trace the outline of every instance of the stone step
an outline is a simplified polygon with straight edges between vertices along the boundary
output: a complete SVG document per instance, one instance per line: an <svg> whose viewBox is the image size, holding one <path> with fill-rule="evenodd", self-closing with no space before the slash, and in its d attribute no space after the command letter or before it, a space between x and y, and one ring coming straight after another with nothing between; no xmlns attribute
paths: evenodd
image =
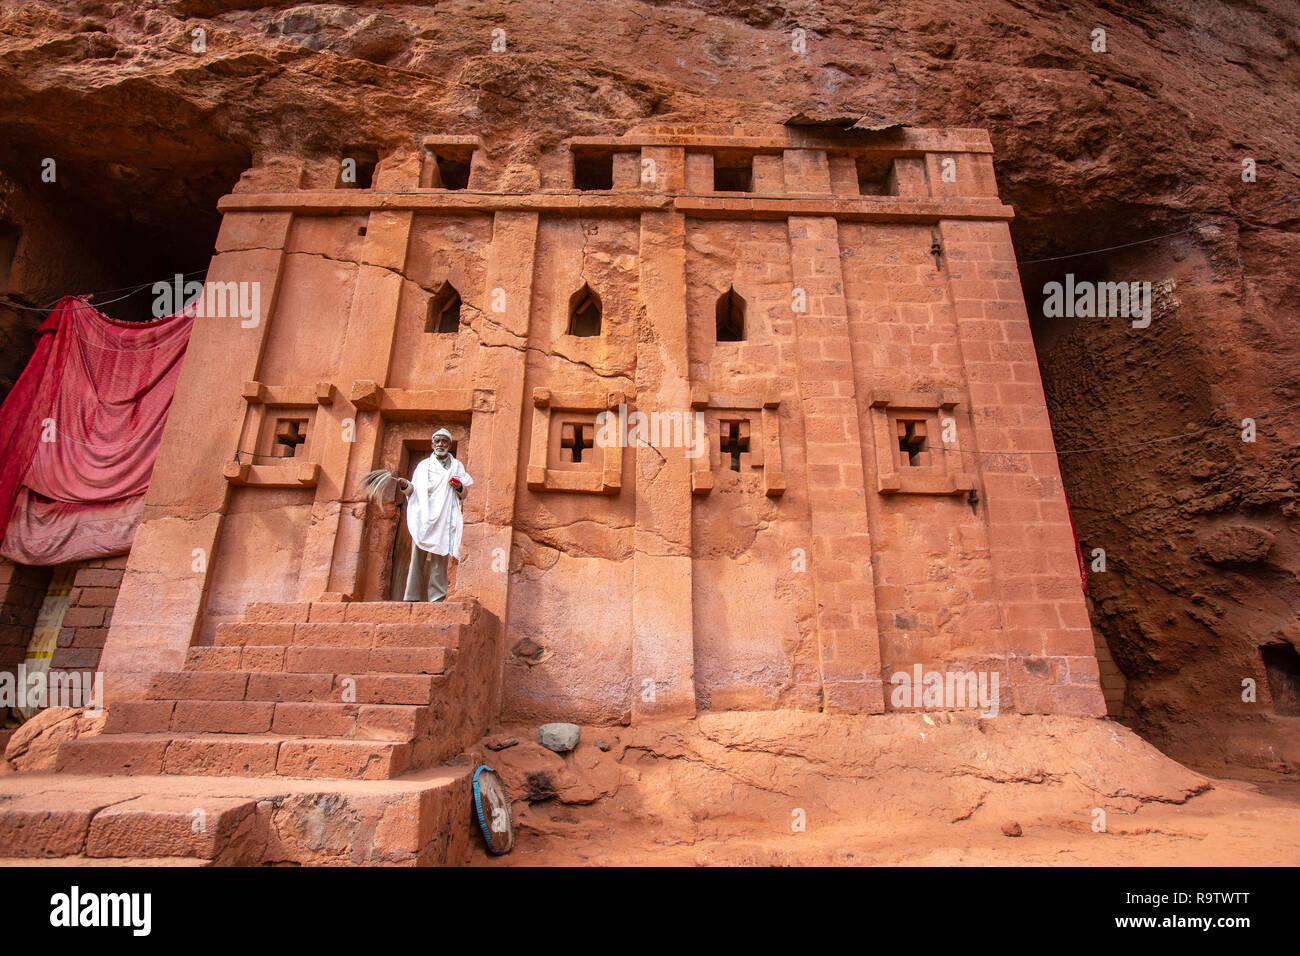
<svg viewBox="0 0 1300 956"><path fill-rule="evenodd" d="M185 667L187 671L303 672L353 674L378 673L443 674L454 659L455 651L447 647L328 647L304 645L251 645L194 647L188 653Z"/></svg>
<svg viewBox="0 0 1300 956"><path fill-rule="evenodd" d="M404 741L430 734L433 723L432 707L412 705L352 704L325 702L259 702L239 701L119 701L108 704L104 734L161 733L279 734L288 736L335 737Z"/></svg>
<svg viewBox="0 0 1300 956"><path fill-rule="evenodd" d="M292 645L341 648L381 648L388 649L441 647L454 648L459 646L464 625L455 621L415 621L380 623L354 622L289 622L244 621L222 623L217 626L214 641L215 647L285 646Z"/></svg>
<svg viewBox="0 0 1300 956"><path fill-rule="evenodd" d="M237 837L241 828L252 824L256 804L254 800L235 797L220 798L206 797L201 800L190 797L159 795L146 795L99 810L92 818L83 855L94 858L190 858L216 861Z"/></svg>
<svg viewBox="0 0 1300 956"><path fill-rule="evenodd" d="M326 623L331 622L388 623L439 623L466 624L471 620L472 604L456 602L427 603L423 602L303 602L299 603L252 603L246 606L243 619L248 622Z"/></svg>
<svg viewBox="0 0 1300 956"><path fill-rule="evenodd" d="M412 745L405 741L293 737L269 735L117 733L70 740L60 745L56 769L61 773L108 775L165 774L186 774L212 776L278 776L304 778L388 779L399 776L410 767Z"/></svg>
<svg viewBox="0 0 1300 956"><path fill-rule="evenodd" d="M0 857L0 867L169 867L204 867L212 865L211 861L195 858L175 857L121 858L93 858L80 855L69 855L55 858L34 858Z"/></svg>
<svg viewBox="0 0 1300 956"><path fill-rule="evenodd" d="M8 857L25 859L56 858L82 853L93 817L99 811L116 803L133 799L136 794L108 789L92 794L44 793L11 797L0 804L0 850Z"/></svg>
<svg viewBox="0 0 1300 956"><path fill-rule="evenodd" d="M70 866L351 865L427 865L467 863L478 837L472 818L472 766L464 765L422 769L390 780L295 779L285 776L236 777L196 775L114 776L27 772L0 776L0 865Z"/></svg>
<svg viewBox="0 0 1300 956"><path fill-rule="evenodd" d="M146 700L187 702L202 701L241 701L271 703L285 701L335 703L427 705L431 703L436 684L443 679L439 675L403 673L306 673L283 671L236 672L220 671L180 671L155 674L144 693Z"/></svg>

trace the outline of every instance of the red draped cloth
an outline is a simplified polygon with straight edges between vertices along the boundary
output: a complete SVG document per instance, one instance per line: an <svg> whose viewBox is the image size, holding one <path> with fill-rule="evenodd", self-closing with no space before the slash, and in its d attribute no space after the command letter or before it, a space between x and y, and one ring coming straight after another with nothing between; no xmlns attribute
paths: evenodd
<svg viewBox="0 0 1300 956"><path fill-rule="evenodd" d="M125 553L130 549L193 323L193 309L146 324L124 323L105 316L80 298L63 297L36 332L36 351L0 410L0 556L22 564L49 565Z"/></svg>

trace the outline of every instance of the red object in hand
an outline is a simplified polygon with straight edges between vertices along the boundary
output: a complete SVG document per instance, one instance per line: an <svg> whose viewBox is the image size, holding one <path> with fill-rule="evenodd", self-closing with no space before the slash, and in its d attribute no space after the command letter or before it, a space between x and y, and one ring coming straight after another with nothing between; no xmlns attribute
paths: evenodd
<svg viewBox="0 0 1300 956"><path fill-rule="evenodd" d="M462 483L458 478L453 477L449 479L449 483L452 487L456 489L461 489Z"/></svg>

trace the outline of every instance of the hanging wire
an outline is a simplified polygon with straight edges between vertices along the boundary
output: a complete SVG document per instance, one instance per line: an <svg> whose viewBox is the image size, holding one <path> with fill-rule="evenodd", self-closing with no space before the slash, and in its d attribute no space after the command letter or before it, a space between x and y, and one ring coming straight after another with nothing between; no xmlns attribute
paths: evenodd
<svg viewBox="0 0 1300 956"><path fill-rule="evenodd" d="M1237 215L1214 219L1173 232L1148 238L1087 251L1030 260L1018 260L1019 266L1058 261L1103 253L1158 241L1186 234L1210 226L1240 220L1266 210L1295 202L1300 199L1300 193Z"/></svg>

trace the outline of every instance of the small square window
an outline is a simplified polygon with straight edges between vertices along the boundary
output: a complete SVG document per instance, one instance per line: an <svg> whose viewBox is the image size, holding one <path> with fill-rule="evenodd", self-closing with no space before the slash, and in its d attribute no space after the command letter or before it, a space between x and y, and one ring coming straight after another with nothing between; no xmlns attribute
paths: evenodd
<svg viewBox="0 0 1300 956"><path fill-rule="evenodd" d="M432 146L425 149L423 168L421 172L421 187L426 188L437 188L451 190L463 190L468 188L471 172L473 153L472 147L448 146Z"/></svg>
<svg viewBox="0 0 1300 956"><path fill-rule="evenodd" d="M727 153L719 153L714 156L714 191L741 192L752 192L752 156Z"/></svg>
<svg viewBox="0 0 1300 956"><path fill-rule="evenodd" d="M896 424L901 465L907 467L927 467L932 464L928 441L927 421L921 420L912 420L898 419Z"/></svg>
<svg viewBox="0 0 1300 956"><path fill-rule="evenodd" d="M614 155L612 151L573 151L574 169L574 188L581 190L611 190L613 186L613 167Z"/></svg>
<svg viewBox="0 0 1300 956"><path fill-rule="evenodd" d="M286 418L277 418L274 429L273 450L274 457L287 458L299 458L305 449L307 438L308 419L304 418Z"/></svg>
<svg viewBox="0 0 1300 956"><path fill-rule="evenodd" d="M890 194L889 182L893 164L891 158L869 155L856 157L855 162L860 196L878 195L882 196Z"/></svg>
<svg viewBox="0 0 1300 956"><path fill-rule="evenodd" d="M340 163L339 175L336 184L336 188L347 189L372 189L374 173L378 162L378 155L374 150L354 148L346 150Z"/></svg>

